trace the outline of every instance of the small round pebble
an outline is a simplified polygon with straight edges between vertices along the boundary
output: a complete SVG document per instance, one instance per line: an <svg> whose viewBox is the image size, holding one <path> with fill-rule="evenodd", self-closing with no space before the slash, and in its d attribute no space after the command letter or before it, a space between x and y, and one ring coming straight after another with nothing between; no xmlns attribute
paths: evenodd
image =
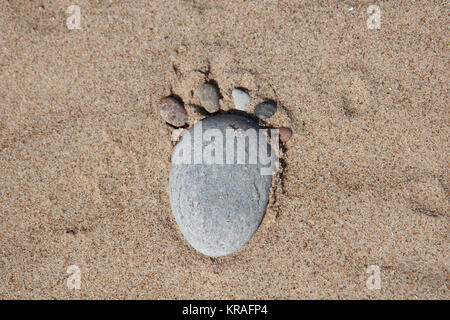
<svg viewBox="0 0 450 320"><path fill-rule="evenodd" d="M271 100L269 100L261 103L256 106L254 112L255 116L256 116L261 119L266 119L271 117L275 114L276 110L276 102Z"/></svg>
<svg viewBox="0 0 450 320"><path fill-rule="evenodd" d="M234 102L235 108L238 110L242 111L246 111L248 104L250 100L250 96L245 90L237 88L236 88L232 90L232 95Z"/></svg>
<svg viewBox="0 0 450 320"><path fill-rule="evenodd" d="M291 138L292 134L292 130L288 128L284 127L280 127L279 130L279 137L280 141L284 143L288 141Z"/></svg>
<svg viewBox="0 0 450 320"><path fill-rule="evenodd" d="M159 106L159 111L162 118L168 123L176 127L180 127L185 125L188 121L188 115L185 109L181 103L176 99L172 97L167 97L162 99L161 100Z"/></svg>
<svg viewBox="0 0 450 320"><path fill-rule="evenodd" d="M219 111L219 97L220 99L219 92L217 86L211 83L206 83L201 86L199 93L200 100L202 107L203 107L210 113L214 113L218 111Z"/></svg>

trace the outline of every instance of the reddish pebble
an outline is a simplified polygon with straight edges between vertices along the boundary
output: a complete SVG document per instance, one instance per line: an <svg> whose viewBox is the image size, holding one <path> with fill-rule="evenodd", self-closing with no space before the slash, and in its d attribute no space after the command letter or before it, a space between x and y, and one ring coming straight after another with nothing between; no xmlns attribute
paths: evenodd
<svg viewBox="0 0 450 320"><path fill-rule="evenodd" d="M291 138L292 134L292 130L288 128L284 127L280 127L282 128L279 128L279 135L280 141L284 143L288 141Z"/></svg>
<svg viewBox="0 0 450 320"><path fill-rule="evenodd" d="M174 98L170 97L162 98L159 105L159 111L162 118L168 123L176 127L180 127L185 125L188 121L188 115L184 107L179 101Z"/></svg>

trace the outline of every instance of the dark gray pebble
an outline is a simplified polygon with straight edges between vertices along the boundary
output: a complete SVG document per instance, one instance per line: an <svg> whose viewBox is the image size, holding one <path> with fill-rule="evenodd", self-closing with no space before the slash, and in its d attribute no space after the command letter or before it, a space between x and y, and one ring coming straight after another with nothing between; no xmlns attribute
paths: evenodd
<svg viewBox="0 0 450 320"><path fill-rule="evenodd" d="M256 116L261 119L266 119L271 117L275 114L276 110L276 103L273 101L269 100L261 103L256 106L254 112L255 116Z"/></svg>

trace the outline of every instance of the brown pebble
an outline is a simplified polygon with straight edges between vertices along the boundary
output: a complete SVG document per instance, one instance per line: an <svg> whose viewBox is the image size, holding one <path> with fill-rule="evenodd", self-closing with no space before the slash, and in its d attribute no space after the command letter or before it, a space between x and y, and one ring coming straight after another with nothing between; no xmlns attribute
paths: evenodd
<svg viewBox="0 0 450 320"><path fill-rule="evenodd" d="M188 115L184 107L179 101L174 98L170 97L162 98L159 105L159 111L162 118L168 123L176 127L180 127L185 125L188 121Z"/></svg>
<svg viewBox="0 0 450 320"><path fill-rule="evenodd" d="M282 128L279 128L279 135L280 141L284 143L288 141L291 138L292 134L292 130L288 128L284 127L280 127Z"/></svg>

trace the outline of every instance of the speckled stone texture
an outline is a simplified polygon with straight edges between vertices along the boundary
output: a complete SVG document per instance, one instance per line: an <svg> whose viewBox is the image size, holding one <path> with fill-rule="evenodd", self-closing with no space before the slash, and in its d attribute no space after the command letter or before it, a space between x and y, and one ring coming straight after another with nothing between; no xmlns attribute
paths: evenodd
<svg viewBox="0 0 450 320"><path fill-rule="evenodd" d="M244 246L256 231L265 213L271 184L272 176L259 174L262 165L258 164L214 164L210 165L198 164L172 164L170 175L170 199L172 210L179 228L188 242L198 251L206 255L215 257L231 254ZM213 128L219 129L225 138L225 130L231 126L236 129L246 130L250 128L258 129L257 124L246 117L234 115L217 115L202 121L203 132L208 129ZM194 147L194 128L190 128L190 136L185 134L179 144L175 147L174 154L190 138L192 151ZM248 144L246 144L245 152L248 157ZM203 142L203 147L209 143ZM224 160L226 152L224 148ZM234 144L236 154L236 144Z"/></svg>

